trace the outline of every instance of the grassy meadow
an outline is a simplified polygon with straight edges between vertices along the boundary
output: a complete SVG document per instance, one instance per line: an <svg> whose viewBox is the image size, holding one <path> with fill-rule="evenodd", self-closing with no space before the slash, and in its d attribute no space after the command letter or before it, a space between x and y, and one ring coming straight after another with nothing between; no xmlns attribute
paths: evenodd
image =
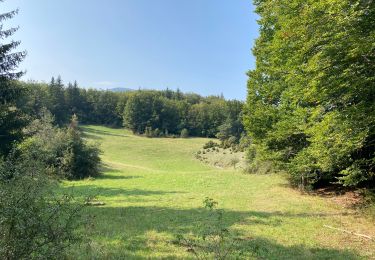
<svg viewBox="0 0 375 260"><path fill-rule="evenodd" d="M199 223L207 217L208 211L202 207L202 202L207 196L219 202L218 207L224 211L223 219L226 227L241 238L238 245L242 250L245 259L370 259L375 257L375 242L336 230L325 228L324 224L368 235L375 236L374 220L360 214L353 209L344 207L331 199L318 196L305 195L289 187L285 178L280 175L249 175L233 169L222 169L205 164L195 158L195 154L209 139L199 138L178 139L166 138L147 138L133 135L127 130L85 125L84 130L86 138L100 143L104 168L103 176L97 178L63 183L61 190L72 192L79 197L94 196L106 205L86 207L84 214L92 220L93 225L87 228L92 241L73 248L71 255L72 259L188 259L194 257L184 248L171 243L178 234L195 234Z"/></svg>

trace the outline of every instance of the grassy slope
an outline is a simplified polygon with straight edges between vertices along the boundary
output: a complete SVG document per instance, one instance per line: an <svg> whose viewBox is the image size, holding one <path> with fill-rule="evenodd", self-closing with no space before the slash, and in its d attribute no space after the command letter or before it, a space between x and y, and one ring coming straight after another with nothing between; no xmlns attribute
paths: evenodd
<svg viewBox="0 0 375 260"><path fill-rule="evenodd" d="M256 256L268 259L351 259L375 257L375 243L360 238L322 227L326 224L375 236L375 228L372 220L361 217L351 210L342 208L327 199L304 195L288 187L284 177L277 175L247 175L231 170L222 170L203 164L193 156L207 140L202 138L182 139L151 139L134 136L126 130L93 126L85 127L87 137L100 142L103 151L102 158L106 166L104 176L96 179L65 183L62 189L69 190L72 185L75 193L85 195L98 195L99 200L106 202L105 206L87 208L87 214L95 215L95 224L91 231L93 239L90 256L83 248L74 248L72 258L125 258L130 259L169 258L173 259L192 257L185 250L170 243L176 234L196 233L197 223L206 217L207 213L202 207L202 201L206 196L215 199L225 212L224 216L227 227L238 233L243 239L241 245L247 252L256 249Z"/></svg>

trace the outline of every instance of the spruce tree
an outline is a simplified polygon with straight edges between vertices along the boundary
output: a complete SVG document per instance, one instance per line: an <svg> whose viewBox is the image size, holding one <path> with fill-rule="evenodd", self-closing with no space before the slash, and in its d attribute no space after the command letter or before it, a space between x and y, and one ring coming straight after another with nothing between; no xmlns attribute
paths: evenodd
<svg viewBox="0 0 375 260"><path fill-rule="evenodd" d="M53 114L55 118L55 122L60 126L68 122L68 113L65 102L64 86L62 82L62 80L60 76L58 76L56 80L53 77L49 86L49 90L50 104L51 102L50 109L51 113Z"/></svg>
<svg viewBox="0 0 375 260"><path fill-rule="evenodd" d="M14 34L19 29L17 28L3 29L4 21L11 19L18 13L18 9L7 13L0 14L0 155L8 152L13 142L19 140L22 135L21 129L25 124L25 118L23 114L16 105L16 101L20 96L22 89L15 80L19 79L24 73L16 70L20 62L27 56L25 51L18 52L14 50L20 45L20 42L12 40L6 42L6 39Z"/></svg>

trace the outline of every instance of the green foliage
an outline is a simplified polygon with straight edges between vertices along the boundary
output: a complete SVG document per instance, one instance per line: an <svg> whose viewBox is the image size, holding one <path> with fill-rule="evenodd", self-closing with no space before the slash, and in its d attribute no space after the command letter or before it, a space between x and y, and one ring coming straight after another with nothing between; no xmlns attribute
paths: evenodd
<svg viewBox="0 0 375 260"><path fill-rule="evenodd" d="M219 203L208 197L203 201L204 207L209 213L209 215L204 223L199 227L200 231L197 236L185 236L181 234L177 235L175 243L186 248L190 253L194 255L196 259L215 259L220 260L238 258L243 254L236 248L237 240L225 225L223 221L223 211L216 208Z"/></svg>
<svg viewBox="0 0 375 260"><path fill-rule="evenodd" d="M221 147L225 149L228 148L233 148L235 149L238 144L238 139L234 136L230 136L228 139L222 140L221 146L223 146Z"/></svg>
<svg viewBox="0 0 375 260"><path fill-rule="evenodd" d="M55 123L61 126L67 125L71 116L75 114L79 117L82 123L89 124L99 124L117 127L124 126L139 134L145 134L147 126L160 131L156 136L180 136L183 129L187 130L190 136L196 136L215 137L219 132L222 125L229 121L230 127L230 136L236 136L238 140L243 132L242 117L241 110L243 102L232 100L227 101L220 97L211 96L207 97L202 97L196 94L184 93L167 89L163 91L147 90L130 91L125 93L79 88L77 83L64 85L60 77L56 81L53 77L50 84L31 82L23 82L17 83L28 91L17 104L28 112L28 117L35 118L45 107L51 112L55 119Z"/></svg>
<svg viewBox="0 0 375 260"><path fill-rule="evenodd" d="M219 147L219 144L211 140L209 141L208 142L204 144L203 149L207 149L212 148Z"/></svg>
<svg viewBox="0 0 375 260"><path fill-rule="evenodd" d="M153 131L151 127L146 127L145 129L145 133L146 137L150 137L148 138L153 137L154 137L154 135Z"/></svg>
<svg viewBox="0 0 375 260"><path fill-rule="evenodd" d="M234 105L241 107L242 103L238 101L227 101L218 97L211 97L203 98L190 94L184 94L167 90L165 91L139 91L130 93L125 106L123 119L125 127L129 128L135 133L142 134L146 131L146 127L150 127L153 129L159 129L165 136L181 134L182 129L186 129L190 135L197 136L206 136L213 137L218 133L220 124L222 125L226 117L231 118L231 116L235 117L234 121L239 122L241 126L233 126L233 132L243 131L242 125L238 117L240 110L233 109Z"/></svg>
<svg viewBox="0 0 375 260"><path fill-rule="evenodd" d="M255 1L257 12L260 16L260 35L254 48L254 54L257 58L255 70L249 72L248 93L244 119L246 128L257 151L258 161L272 161L275 166L288 171L294 184L304 186L314 185L318 182L338 182L348 186L374 186L375 130L375 79L373 75L375 60L375 48L373 44L375 40L375 1L305 1L299 0L274 2L270 0Z"/></svg>
<svg viewBox="0 0 375 260"><path fill-rule="evenodd" d="M95 145L89 144L82 138L80 132L77 127L78 122L74 116L68 129L60 129L52 125L53 118L49 112L45 111L41 118L33 121L28 128L25 129L25 134L30 137L18 146L22 153L32 154L36 160L44 162L48 169L50 175L55 175L61 178L80 179L91 176L95 176L99 174L100 159L99 155L100 151Z"/></svg>
<svg viewBox="0 0 375 260"><path fill-rule="evenodd" d="M185 128L181 130L180 137L183 138L188 138L189 136L189 131Z"/></svg>
<svg viewBox="0 0 375 260"><path fill-rule="evenodd" d="M81 134L77 126L78 122L76 118L73 115L72 121L68 129L66 136L67 154L65 158L66 160L62 166L70 178L75 179L82 179L87 177L91 177L99 175L100 171L100 163L101 161L99 155L100 151L98 147L94 145L87 143L81 136Z"/></svg>
<svg viewBox="0 0 375 260"><path fill-rule="evenodd" d="M20 41L11 41L7 42L4 40L13 35L18 29L18 28L3 29L4 21L12 18L19 12L17 10L6 13L0 14L0 92L0 154L7 154L10 150L14 142L20 140L22 136L21 128L26 125L27 121L23 112L17 105L17 102L20 96L24 91L22 87L14 81L23 75L23 72L17 72L16 70L19 64L26 56L26 52L15 52L15 49L20 45Z"/></svg>
<svg viewBox="0 0 375 260"><path fill-rule="evenodd" d="M80 224L80 219L79 214L84 205L74 201L72 196L57 194L55 185L48 175L48 167L41 161L36 160L34 154L24 153L20 154L16 151L3 161L0 162L0 259L61 259L66 257L67 249L74 243L78 242L81 238L75 231Z"/></svg>
<svg viewBox="0 0 375 260"><path fill-rule="evenodd" d="M98 90L90 89L86 91L83 89L79 89L82 97L82 103L83 108L78 114L84 123L92 123L118 127L122 125L122 117L123 111L119 111L118 107L122 101L120 101L124 94L122 93L116 93L109 91L102 91Z"/></svg>
<svg viewBox="0 0 375 260"><path fill-rule="evenodd" d="M56 81L54 78L52 78L48 89L48 100L49 102L48 107L51 112L54 116L55 120L58 125L63 126L67 121L67 109L65 100L64 89L64 85L63 85L61 77L59 76Z"/></svg>
<svg viewBox="0 0 375 260"><path fill-rule="evenodd" d="M243 133L242 134L239 142L238 149L243 152L244 151L251 145L251 141L250 136L249 138L245 132Z"/></svg>
<svg viewBox="0 0 375 260"><path fill-rule="evenodd" d="M124 123L126 127L130 129L135 133L143 134L148 126L153 129L164 132L167 130L172 133L177 133L177 126L179 119L179 115L176 102L168 99L160 95L160 93L156 93L152 91L139 91L132 94L127 101L124 112ZM159 136L159 133L154 133L155 136Z"/></svg>
<svg viewBox="0 0 375 260"><path fill-rule="evenodd" d="M69 83L66 89L65 90L65 101L68 111L68 115L76 115L79 117L83 116L83 111L86 104L85 103L85 99L83 95L81 94L80 90L76 81L75 80L74 84Z"/></svg>
<svg viewBox="0 0 375 260"><path fill-rule="evenodd" d="M158 129L160 128L156 128L155 130L154 128L153 135L155 137L160 137L164 134Z"/></svg>
<svg viewBox="0 0 375 260"><path fill-rule="evenodd" d="M188 120L189 128L192 134L198 136L215 137L218 131L218 127L223 123L226 117L226 105L224 100L220 99L209 98L207 101L192 105L189 111L188 116Z"/></svg>
<svg viewBox="0 0 375 260"><path fill-rule="evenodd" d="M228 142L238 144L241 137L244 132L244 128L242 122L242 117L243 103L237 100L227 101L228 112L227 117L224 123L218 127L218 132L216 136L222 143L222 147L228 147L233 144L228 145L224 143L231 138L233 138Z"/></svg>

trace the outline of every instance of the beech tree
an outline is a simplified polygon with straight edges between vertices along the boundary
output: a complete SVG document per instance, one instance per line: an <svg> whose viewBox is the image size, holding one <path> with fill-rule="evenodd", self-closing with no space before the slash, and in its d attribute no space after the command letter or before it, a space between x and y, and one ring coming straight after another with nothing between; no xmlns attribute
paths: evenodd
<svg viewBox="0 0 375 260"><path fill-rule="evenodd" d="M305 186L323 182L339 182L345 185L360 185L373 186L375 175L375 44L375 1L363 0L333 0L329 1L303 0L255 0L256 11L260 16L260 35L253 50L256 60L256 69L249 72L248 95L245 111L245 122L246 128L257 150L257 156L260 161L272 161L278 166L288 171L294 184Z"/></svg>

